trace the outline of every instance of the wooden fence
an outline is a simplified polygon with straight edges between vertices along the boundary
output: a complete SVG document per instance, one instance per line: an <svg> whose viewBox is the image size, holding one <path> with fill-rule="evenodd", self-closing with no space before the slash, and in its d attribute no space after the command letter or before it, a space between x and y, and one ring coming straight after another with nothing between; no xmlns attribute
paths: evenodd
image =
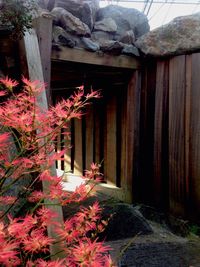
<svg viewBox="0 0 200 267"><path fill-rule="evenodd" d="M106 182L112 184L117 188L121 190L118 196L121 200L141 202L158 207L177 215L198 219L200 212L200 52L188 55L184 55L162 59L154 59L148 58L143 64L143 68L132 69L132 76L125 84L118 86L110 84L102 88L103 98L90 106L85 117L81 120L76 120L71 123L71 152L65 156L65 164L58 167L82 176L83 170L88 169L91 162L97 162L102 163L102 169ZM95 84L102 83L102 79L98 78Z"/></svg>
<svg viewBox="0 0 200 267"><path fill-rule="evenodd" d="M132 191L133 175L137 168L138 148L140 99L141 77L139 72L136 69L125 84L115 85L109 84L101 90L102 98L94 102L86 111L86 115L80 120L76 119L71 122L71 139L70 144L71 148L65 156L65 163L58 162L58 168L79 176L83 174L84 170L89 169L92 162L96 162L101 164L101 171L104 175L104 179L107 184L111 185L113 189L110 193L125 201L132 202Z"/></svg>
<svg viewBox="0 0 200 267"><path fill-rule="evenodd" d="M138 179L136 183L137 200L160 207L177 215L200 219L200 52L188 55L183 55L161 60L150 60L145 66L142 77L141 110L140 125L141 129L140 142L140 169Z"/></svg>

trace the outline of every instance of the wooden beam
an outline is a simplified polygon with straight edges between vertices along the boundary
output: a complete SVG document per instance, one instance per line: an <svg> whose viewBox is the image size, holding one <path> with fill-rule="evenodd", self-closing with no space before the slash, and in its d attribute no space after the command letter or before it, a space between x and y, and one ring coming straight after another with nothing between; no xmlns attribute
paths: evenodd
<svg viewBox="0 0 200 267"><path fill-rule="evenodd" d="M28 69L29 75L30 80L34 81L35 80L39 80L44 83L44 80L41 60L38 41L36 33L34 29L33 28L30 32L26 32L24 38L25 54L27 62ZM55 242L50 248L51 255L57 255L53 257L55 258L65 256L58 252L63 251L63 249L60 243L59 242ZM48 105L45 91L43 91L37 100L37 102L38 106L42 108L42 110L47 111L48 109ZM52 211L57 213L56 221L57 219L62 225L63 221L63 216L62 207L57 205L51 205L53 206L48 206ZM55 231L55 227L52 225L53 226L48 226L47 231L48 229L48 235L56 240L57 240L58 237ZM54 165L53 164L50 170L52 175L56 175L56 166ZM43 181L43 190L48 192L48 183ZM53 200L51 203L54 204Z"/></svg>
<svg viewBox="0 0 200 267"><path fill-rule="evenodd" d="M140 68L140 62L141 61L136 58L123 55L117 56L109 55L102 52L97 52L93 53L82 49L69 48L65 47L59 47L59 51L56 50L52 50L52 54L51 59L54 61L65 61L82 63L98 65L113 67L122 68L132 69L136 69Z"/></svg>

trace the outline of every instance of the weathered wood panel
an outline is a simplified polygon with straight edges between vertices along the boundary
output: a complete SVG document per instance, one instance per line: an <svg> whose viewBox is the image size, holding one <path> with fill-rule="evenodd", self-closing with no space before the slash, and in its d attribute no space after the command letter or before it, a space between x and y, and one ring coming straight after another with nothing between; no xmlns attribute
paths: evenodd
<svg viewBox="0 0 200 267"><path fill-rule="evenodd" d="M191 116L191 103L192 83L192 56L190 55L186 55L186 78L185 97L185 171L185 204L184 202L185 214L186 212L188 216L189 214L191 209L190 204L191 206L190 193L190 140L191 134L190 136Z"/></svg>
<svg viewBox="0 0 200 267"><path fill-rule="evenodd" d="M42 68L43 70L44 81L46 84L46 92L48 104L52 104L51 93L51 58L52 38L52 25L53 17L49 14L49 15L44 17L42 16L38 17L34 22L35 27L38 39L40 52Z"/></svg>
<svg viewBox="0 0 200 267"><path fill-rule="evenodd" d="M185 187L185 172L184 174L185 166L185 103L185 55L181 56L178 56L171 59L169 65L169 183L170 205L170 210L174 213L178 215L184 215L184 209Z"/></svg>
<svg viewBox="0 0 200 267"><path fill-rule="evenodd" d="M71 174L72 170L72 145L71 134L69 138L69 134L65 134L64 137L64 148L68 149L67 150L65 153L64 158L64 169L65 173L69 173L70 172ZM69 123L69 125L67 129L64 129L68 132L70 131L71 133L71 123Z"/></svg>
<svg viewBox="0 0 200 267"><path fill-rule="evenodd" d="M157 62L156 82L155 105L154 131L154 165L153 188L155 205L159 207L167 208L168 204L168 197L169 199L168 192L168 153L168 112L169 114L168 106L168 93L169 77L168 60L162 60Z"/></svg>
<svg viewBox="0 0 200 267"><path fill-rule="evenodd" d="M116 159L117 153L117 107L116 94L113 94L111 98L110 96L106 104L106 116L105 120L106 122L105 129L104 150L104 174L108 183L111 183L116 185L117 169L117 157Z"/></svg>
<svg viewBox="0 0 200 267"><path fill-rule="evenodd" d="M51 55L52 60L57 61L55 60L74 62L84 63L96 65L106 66L119 68L138 69L140 66L140 61L136 58L123 55L118 56L108 55L110 54L101 53L95 52L97 53L92 53L82 49L73 49L65 47L60 47L59 51L55 50L52 51L52 57Z"/></svg>
<svg viewBox="0 0 200 267"><path fill-rule="evenodd" d="M191 178L190 185L190 191L191 189L190 196L192 201L191 206L193 213L196 213L197 218L200 214L200 53L196 54L192 54L192 77L191 100L191 104L190 108L191 112L190 117L191 122L190 135L190 180Z"/></svg>
<svg viewBox="0 0 200 267"><path fill-rule="evenodd" d="M134 181L138 175L139 153L139 130L140 108L141 81L141 77L139 72L135 71L132 77L128 86L127 90L125 90L127 96L123 100L124 104L123 105L122 115L121 134L121 139L122 137L121 144L121 187L124 193L124 201L130 202L134 199L133 190L134 185Z"/></svg>
<svg viewBox="0 0 200 267"><path fill-rule="evenodd" d="M101 149L103 146L103 141L102 136L103 138L102 129L102 106L98 104L97 106L96 104L93 110L94 112L94 162L99 164L102 163L103 157L103 151L101 151Z"/></svg>
<svg viewBox="0 0 200 267"><path fill-rule="evenodd" d="M142 71L141 88L141 102L140 131L140 148L139 157L140 165L138 178L135 182L135 194L137 201L145 203L149 205L154 205L154 194L153 189L154 169L153 165L154 151L153 153L154 145L154 127L155 105L155 99L156 77L156 60L149 60L145 65Z"/></svg>
<svg viewBox="0 0 200 267"><path fill-rule="evenodd" d="M75 119L74 122L74 138L75 142L74 147L74 174L80 176L82 176L83 172L83 151L82 134L82 120L80 119Z"/></svg>
<svg viewBox="0 0 200 267"><path fill-rule="evenodd" d="M94 119L93 106L88 106L86 113L85 120L85 140L85 147L86 145L85 152L85 166L88 171L90 168L91 163L94 162Z"/></svg>

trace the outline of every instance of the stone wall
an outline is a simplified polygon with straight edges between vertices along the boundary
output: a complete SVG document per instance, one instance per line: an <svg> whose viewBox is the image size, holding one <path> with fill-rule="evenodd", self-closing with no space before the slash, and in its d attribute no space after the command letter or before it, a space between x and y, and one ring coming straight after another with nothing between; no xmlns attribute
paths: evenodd
<svg viewBox="0 0 200 267"><path fill-rule="evenodd" d="M92 52L101 51L115 55L124 54L128 55L139 56L139 52L134 44L136 39L149 31L149 26L147 18L144 14L135 9L127 8L115 5L110 5L104 8L99 8L99 0L81 0L39 0L40 7L49 11L53 16L53 45L58 46L60 45L70 47L70 48L79 47Z"/></svg>

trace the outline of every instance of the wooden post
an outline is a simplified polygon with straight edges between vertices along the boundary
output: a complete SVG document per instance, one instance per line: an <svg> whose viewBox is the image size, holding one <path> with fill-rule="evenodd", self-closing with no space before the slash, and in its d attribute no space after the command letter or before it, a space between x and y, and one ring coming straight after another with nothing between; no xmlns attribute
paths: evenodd
<svg viewBox="0 0 200 267"><path fill-rule="evenodd" d="M74 154L74 174L78 176L82 176L83 174L83 153L82 136L82 119L75 119L74 122L74 126L75 143Z"/></svg>
<svg viewBox="0 0 200 267"><path fill-rule="evenodd" d="M94 161L93 153L94 149L94 121L93 106L89 106L87 109L87 113L85 119L86 119L85 124L86 122L86 134L85 132L86 138L86 153L85 157L86 165L86 170L89 170L90 168L91 163Z"/></svg>
<svg viewBox="0 0 200 267"><path fill-rule="evenodd" d="M134 179L138 174L138 167L139 161L138 163L139 151L139 130L140 108L141 81L141 77L139 71L135 71L129 83L127 90L127 94L125 108L123 112L122 119L122 136L121 159L121 186L124 192L124 200L127 202L131 202L134 197L133 194Z"/></svg>
<svg viewBox="0 0 200 267"><path fill-rule="evenodd" d="M72 170L72 163L71 165L72 158L71 154L72 146L72 142L71 137L72 139L71 135L70 138L66 135L64 135L64 146L67 150L64 156L64 169L65 173L69 173L70 172L71 174ZM72 129L71 125L71 121L69 124L69 129L65 129L71 132Z"/></svg>
<svg viewBox="0 0 200 267"><path fill-rule="evenodd" d="M48 14L45 13L42 17L42 15L36 19L34 20L34 24L38 39L40 52L41 61L44 79L44 81L46 84L46 92L48 104L52 104L50 84L51 82L51 60L52 40L52 20L53 20L51 15L47 13Z"/></svg>
<svg viewBox="0 0 200 267"><path fill-rule="evenodd" d="M30 33L27 32L24 37L24 41L26 57L28 68L29 76L30 80L39 80L42 82L44 82L43 72L42 67L40 54L37 36L35 31L33 28ZM58 252L63 251L63 249L60 244L61 243L54 243L50 248L51 255L56 255L55 258L65 256ZM38 104L38 106L42 108L42 110L47 111L48 109L48 105L47 101L46 94L44 91L37 100ZM58 215L56 219L62 224L63 223L63 219L62 206L53 205L48 207ZM57 240L57 233L56 235L54 226L49 226L47 230L48 230L48 235L56 240ZM51 173L52 175L56 175L56 167L54 164L51 168ZM43 182L43 190L48 192L48 184L47 182ZM52 204L54 204L53 201Z"/></svg>

